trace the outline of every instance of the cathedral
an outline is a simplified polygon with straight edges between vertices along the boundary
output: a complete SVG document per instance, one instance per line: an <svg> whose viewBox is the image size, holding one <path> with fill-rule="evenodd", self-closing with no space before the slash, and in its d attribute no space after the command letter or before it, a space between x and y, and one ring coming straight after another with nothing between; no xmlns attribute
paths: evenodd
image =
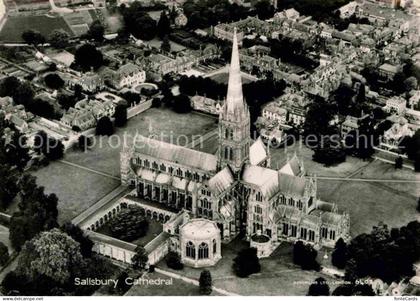
<svg viewBox="0 0 420 301"><path fill-rule="evenodd" d="M349 240L349 215L340 211L335 204L324 202L317 197L317 178L307 176L303 164L296 155L289 157L284 166L277 170L270 167L270 155L269 150L260 139L253 141L250 136L250 114L243 96L238 43L235 31L234 37L229 75L227 96L219 116L218 133L218 151L214 155L156 140L148 137L140 136L131 144L124 147L121 153L121 177L123 185L131 185L135 187L138 198L155 206L178 212L187 212L191 218L212 222L220 231L221 241L228 242L240 234L248 240L266 241L269 243L268 252L284 240L290 241L301 240L315 245L332 247L339 238Z"/></svg>

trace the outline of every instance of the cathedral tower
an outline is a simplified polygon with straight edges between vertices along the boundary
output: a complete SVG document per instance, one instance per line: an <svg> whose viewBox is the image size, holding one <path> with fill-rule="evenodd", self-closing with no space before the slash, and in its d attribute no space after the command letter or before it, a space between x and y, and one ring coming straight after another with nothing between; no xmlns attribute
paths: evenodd
<svg viewBox="0 0 420 301"><path fill-rule="evenodd" d="M219 117L219 147L218 152L219 168L222 169L228 165L234 173L238 174L244 164L249 162L250 136L250 116L248 108L244 100L243 95L239 56L238 42L235 28L233 39L231 62L229 69L229 77L227 97Z"/></svg>

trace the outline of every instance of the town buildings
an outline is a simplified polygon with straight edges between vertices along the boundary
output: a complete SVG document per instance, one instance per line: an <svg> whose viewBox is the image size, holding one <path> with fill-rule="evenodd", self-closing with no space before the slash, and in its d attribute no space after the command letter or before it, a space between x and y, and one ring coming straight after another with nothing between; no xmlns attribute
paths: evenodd
<svg viewBox="0 0 420 301"><path fill-rule="evenodd" d="M115 110L115 105L112 100L103 101L95 100L97 99L91 100L84 99L76 103L75 107L70 109L64 114L60 120L60 123L74 130L83 131L95 127L98 120L103 117L113 117Z"/></svg>

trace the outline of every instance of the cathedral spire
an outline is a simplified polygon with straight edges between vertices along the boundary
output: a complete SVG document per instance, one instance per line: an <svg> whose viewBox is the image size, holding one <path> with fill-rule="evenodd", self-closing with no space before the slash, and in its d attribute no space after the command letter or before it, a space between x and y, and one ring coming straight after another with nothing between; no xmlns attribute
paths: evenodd
<svg viewBox="0 0 420 301"><path fill-rule="evenodd" d="M250 116L248 108L244 100L242 88L238 43L236 28L233 35L233 41L231 63L229 67L229 73L228 90L226 100L219 118L219 132L218 166L221 170L228 165L237 177L244 165L249 162L250 144Z"/></svg>
<svg viewBox="0 0 420 301"><path fill-rule="evenodd" d="M240 68L239 51L238 46L237 31L235 26L233 37L233 42L231 59L231 63L229 69L229 74L228 89L226 101L226 110L228 114L242 113L245 112L244 101L243 96L241 74Z"/></svg>

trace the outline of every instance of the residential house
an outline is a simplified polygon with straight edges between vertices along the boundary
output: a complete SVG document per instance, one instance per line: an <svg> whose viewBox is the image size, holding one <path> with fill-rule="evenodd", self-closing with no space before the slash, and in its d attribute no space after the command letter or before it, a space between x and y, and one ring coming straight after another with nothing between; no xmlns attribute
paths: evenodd
<svg viewBox="0 0 420 301"><path fill-rule="evenodd" d="M119 69L115 71L111 70L109 75L110 83L113 87L119 90L125 88L131 88L145 82L146 78L146 72L136 65L132 63L127 63L118 68Z"/></svg>
<svg viewBox="0 0 420 301"><path fill-rule="evenodd" d="M105 84L103 79L99 74L91 72L88 72L83 75L80 79L79 83L84 91L88 92L93 93L97 92L101 90L105 87Z"/></svg>
<svg viewBox="0 0 420 301"><path fill-rule="evenodd" d="M406 102L407 102L404 98L395 96L388 99L387 98L386 105L384 108L388 113L400 115L402 116L405 113L406 109Z"/></svg>

